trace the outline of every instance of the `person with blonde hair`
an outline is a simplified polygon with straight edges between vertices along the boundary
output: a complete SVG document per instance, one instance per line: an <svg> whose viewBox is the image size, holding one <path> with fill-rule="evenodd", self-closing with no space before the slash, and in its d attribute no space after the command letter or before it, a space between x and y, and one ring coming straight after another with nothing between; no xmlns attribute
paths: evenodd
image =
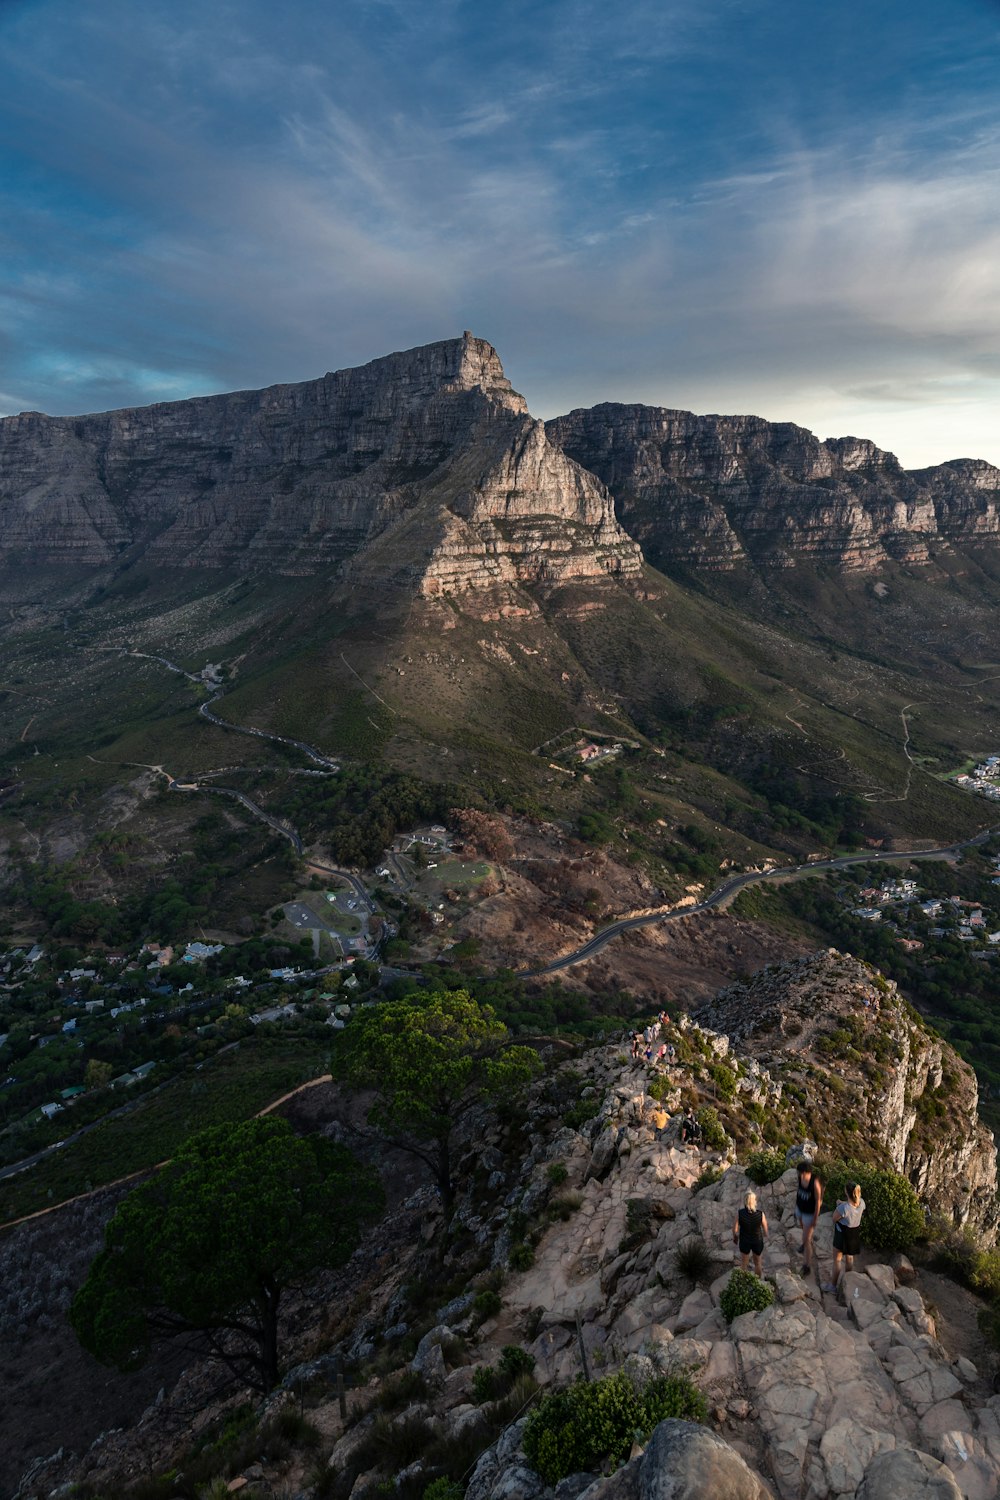
<svg viewBox="0 0 1000 1500"><path fill-rule="evenodd" d="M762 1276L761 1260L764 1250L764 1240L769 1231L766 1216L763 1211L757 1207L757 1197L752 1189L746 1193L743 1206L738 1212L733 1224L733 1240L738 1246L742 1259L742 1269L747 1271L750 1256L753 1256L755 1275Z"/></svg>
<svg viewBox="0 0 1000 1500"><path fill-rule="evenodd" d="M860 1224L866 1205L861 1193L861 1185L855 1181L846 1185L845 1198L837 1203L833 1217L834 1279L823 1287L825 1291L836 1291L845 1269L849 1271L853 1269L853 1257L860 1252Z"/></svg>

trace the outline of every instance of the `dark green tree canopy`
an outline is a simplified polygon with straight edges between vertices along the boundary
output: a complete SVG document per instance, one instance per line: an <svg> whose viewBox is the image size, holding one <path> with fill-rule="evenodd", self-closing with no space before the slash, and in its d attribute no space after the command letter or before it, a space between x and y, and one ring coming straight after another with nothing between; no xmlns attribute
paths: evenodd
<svg viewBox="0 0 1000 1500"><path fill-rule="evenodd" d="M379 1215L384 1201L377 1176L343 1148L318 1137L299 1138L284 1119L270 1117L211 1128L191 1137L165 1169L126 1198L107 1227L104 1246L71 1306L70 1319L81 1343L101 1361L127 1369L142 1365L155 1341L181 1333L198 1333L209 1351L250 1384L267 1392L278 1379L277 1313L283 1290L316 1270L341 1264L349 1258L365 1225Z"/></svg>
<svg viewBox="0 0 1000 1500"><path fill-rule="evenodd" d="M376 1091L368 1121L395 1143L424 1159L434 1172L447 1215L453 1202L450 1148L453 1129L473 1108L517 1091L542 1068L532 1048L512 1046L508 1030L489 1006L480 1006L465 990L412 996L373 1007L352 1022L339 1039L332 1063L333 1074L352 1086Z"/></svg>

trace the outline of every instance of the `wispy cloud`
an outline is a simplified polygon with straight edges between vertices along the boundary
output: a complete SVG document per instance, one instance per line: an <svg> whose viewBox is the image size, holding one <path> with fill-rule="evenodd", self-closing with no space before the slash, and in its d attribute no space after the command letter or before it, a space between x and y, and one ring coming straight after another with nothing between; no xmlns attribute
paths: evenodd
<svg viewBox="0 0 1000 1500"><path fill-rule="evenodd" d="M816 21L828 36L736 0L628 0L613 8L593 0L513 1L496 11L447 0L357 0L348 8L307 0L287 13L255 0L203 8L190 0L103 0L94 8L39 0L0 14L10 44L0 68L0 196L0 386L31 405L66 411L302 377L471 327L497 342L511 375L541 415L597 399L635 399L712 409L753 409L831 431L845 421L917 464L969 445L1000 461L989 405L1000 381L1000 113L984 63L990 27L941 28L926 0L891 0L877 34L861 0ZM841 45L854 70L831 68L827 95L797 85L817 51ZM899 80L866 78L856 30L864 27L871 58L901 56Z"/></svg>

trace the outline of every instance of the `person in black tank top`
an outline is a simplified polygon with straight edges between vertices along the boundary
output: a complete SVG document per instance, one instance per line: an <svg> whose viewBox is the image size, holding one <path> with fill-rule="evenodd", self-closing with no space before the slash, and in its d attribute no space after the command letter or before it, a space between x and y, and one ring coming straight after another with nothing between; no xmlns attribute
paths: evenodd
<svg viewBox="0 0 1000 1500"><path fill-rule="evenodd" d="M812 1268L814 1228L822 1207L822 1185L810 1162L802 1161L799 1165L795 1209L795 1217L802 1230L802 1260L801 1275L808 1276Z"/></svg>
<svg viewBox="0 0 1000 1500"><path fill-rule="evenodd" d="M764 1239L768 1232L767 1216L757 1206L756 1194L750 1189L745 1196L744 1205L738 1212L733 1224L733 1241L737 1243L742 1259L742 1269L747 1270L750 1256L753 1256L755 1273L761 1277L761 1258L764 1248Z"/></svg>

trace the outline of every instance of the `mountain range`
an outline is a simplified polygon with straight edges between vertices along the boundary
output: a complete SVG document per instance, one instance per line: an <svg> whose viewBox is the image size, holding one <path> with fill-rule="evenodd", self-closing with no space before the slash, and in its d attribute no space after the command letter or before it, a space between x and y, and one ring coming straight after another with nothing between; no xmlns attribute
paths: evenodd
<svg viewBox="0 0 1000 1500"><path fill-rule="evenodd" d="M0 420L0 644L0 783L17 789L7 845L26 854L25 825L50 857L85 846L95 817L129 818L129 798L110 815L108 799L143 767L190 775L232 764L234 739L218 721L195 720L196 694L166 661L197 677L209 661L224 671L224 719L475 790L479 801L566 821L607 802L608 779L559 776L543 749L570 730L627 737L636 746L629 767L650 816L704 826L733 859L817 844L817 828L853 801L867 836L954 837L983 824L989 809L942 777L965 757L995 747L995 618L1000 599L1000 470L971 458L912 472L862 438L819 439L795 425L609 403L541 423L511 386L493 346L468 334L300 383L73 418L26 413ZM274 761L268 741L241 739L243 768ZM79 805L75 826L50 836L51 806ZM808 827L772 810L819 797Z"/></svg>
<svg viewBox="0 0 1000 1500"><path fill-rule="evenodd" d="M426 596L505 583L550 583L597 576L636 577L644 554L653 565L731 568L742 561L784 569L808 559L867 570L887 561L927 563L937 548L973 543L1000 544L1000 470L970 458L912 472L867 440L848 437L822 442L800 427L746 416L709 416L635 405L605 404L542 423L532 419L491 345L468 334L307 382L74 418L25 413L0 421L0 563L120 567L141 558L158 566L277 570L281 574L313 574L334 564L404 581Z"/></svg>

